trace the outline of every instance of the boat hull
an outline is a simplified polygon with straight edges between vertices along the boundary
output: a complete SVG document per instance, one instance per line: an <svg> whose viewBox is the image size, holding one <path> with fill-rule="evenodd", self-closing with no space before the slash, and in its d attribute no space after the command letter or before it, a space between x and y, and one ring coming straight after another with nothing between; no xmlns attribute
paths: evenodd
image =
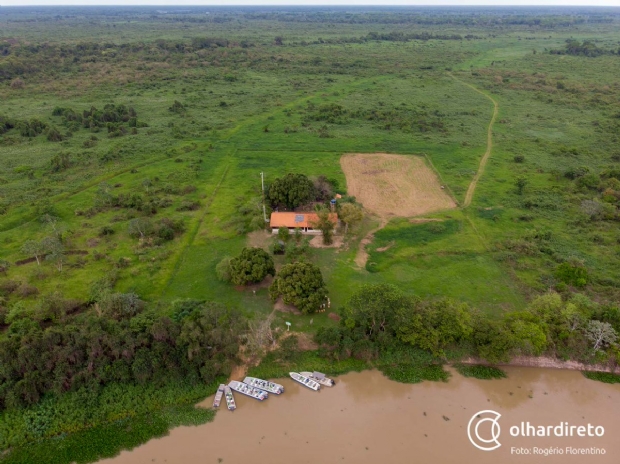
<svg viewBox="0 0 620 464"><path fill-rule="evenodd" d="M320 389L320 384L317 382L296 372L290 372L289 374L291 378L301 384L310 389L315 391L319 391Z"/></svg>
<svg viewBox="0 0 620 464"><path fill-rule="evenodd" d="M252 377L246 377L242 382L260 390L267 391L267 392L279 395L284 392L284 388L282 385L264 380Z"/></svg>
<svg viewBox="0 0 620 464"><path fill-rule="evenodd" d="M309 372L300 372L300 374L313 380L317 382L323 386L332 387L335 385L335 381L333 379L325 377L321 378L318 378L313 375L313 373Z"/></svg>
<svg viewBox="0 0 620 464"><path fill-rule="evenodd" d="M224 394L225 385L224 384L220 384L214 398L213 407L215 408L219 408L222 398Z"/></svg>
<svg viewBox="0 0 620 464"><path fill-rule="evenodd" d="M228 386L233 390L237 392L245 395L257 400L262 401L268 398L268 393L265 391L256 388L241 382L235 381L231 381Z"/></svg>
<svg viewBox="0 0 620 464"><path fill-rule="evenodd" d="M236 403L233 396L231 388L227 386L225 386L224 391L224 395L226 400L227 406L227 407L230 411L234 411L236 408Z"/></svg>

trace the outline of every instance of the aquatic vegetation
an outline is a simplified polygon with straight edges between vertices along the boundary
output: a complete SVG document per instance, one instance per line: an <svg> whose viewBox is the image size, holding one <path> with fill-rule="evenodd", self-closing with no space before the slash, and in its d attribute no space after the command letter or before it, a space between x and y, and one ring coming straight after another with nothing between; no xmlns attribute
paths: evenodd
<svg viewBox="0 0 620 464"><path fill-rule="evenodd" d="M454 365L454 366L459 373L465 377L470 377L484 380L506 378L506 373L499 368L491 366L479 365L469 365L458 363Z"/></svg>

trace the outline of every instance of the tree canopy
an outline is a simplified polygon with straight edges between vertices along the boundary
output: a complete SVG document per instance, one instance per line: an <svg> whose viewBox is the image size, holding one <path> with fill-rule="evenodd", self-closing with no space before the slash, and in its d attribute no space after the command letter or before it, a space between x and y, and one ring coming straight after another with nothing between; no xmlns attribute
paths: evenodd
<svg viewBox="0 0 620 464"><path fill-rule="evenodd" d="M316 312L325 301L327 294L327 290L320 269L314 264L303 262L298 262L284 265L277 275L269 289L270 296L274 301L281 296L284 303L293 305L305 314Z"/></svg>
<svg viewBox="0 0 620 464"><path fill-rule="evenodd" d="M275 267L273 259L267 252L260 248L244 248L239 256L230 260L230 280L237 285L246 285L261 282L268 275L275 276Z"/></svg>
<svg viewBox="0 0 620 464"><path fill-rule="evenodd" d="M21 317L12 322L9 337L0 340L0 410L37 403L47 392L59 394L68 391L76 391L83 387L96 388L107 383L162 383L179 378L186 382L211 382L220 374L229 374L238 352L240 335L246 330L246 322L240 313L217 304L196 302L196 305L182 305L186 310L178 317L161 316L150 310L119 320L87 314L81 319L44 327L29 317ZM56 306L64 302L55 298Z"/></svg>
<svg viewBox="0 0 620 464"><path fill-rule="evenodd" d="M348 231L349 227L352 227L359 223L364 218L363 214L362 209L358 206L352 203L344 203L339 210L339 217L341 221L345 224L345 235Z"/></svg>
<svg viewBox="0 0 620 464"><path fill-rule="evenodd" d="M290 173L281 178L276 178L269 187L267 196L273 208L274 207L285 207L289 209L293 209L310 201L314 198L314 184L308 177L302 174L296 174Z"/></svg>

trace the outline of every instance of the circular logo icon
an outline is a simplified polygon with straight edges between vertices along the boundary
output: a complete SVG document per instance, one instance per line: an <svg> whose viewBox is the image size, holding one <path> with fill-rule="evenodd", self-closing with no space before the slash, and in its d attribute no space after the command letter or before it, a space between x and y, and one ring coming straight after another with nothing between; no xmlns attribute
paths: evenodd
<svg viewBox="0 0 620 464"><path fill-rule="evenodd" d="M501 445L498 440L501 431L498 421L501 416L502 415L492 410L484 410L475 414L470 420L468 426L468 436L471 443L480 450L487 451L491 451L500 447ZM489 423L491 425L484 425L482 428L481 425Z"/></svg>

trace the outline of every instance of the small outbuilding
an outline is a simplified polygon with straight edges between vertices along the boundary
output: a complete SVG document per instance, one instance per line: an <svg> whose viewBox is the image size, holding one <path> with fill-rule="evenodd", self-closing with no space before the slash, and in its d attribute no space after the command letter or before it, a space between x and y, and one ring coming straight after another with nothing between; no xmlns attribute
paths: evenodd
<svg viewBox="0 0 620 464"><path fill-rule="evenodd" d="M319 230L314 228L319 219L316 213L310 212L272 212L270 220L270 225L273 234L278 234L279 228L284 227L289 229L289 233L293 233L295 229L300 229L301 233L305 234L320 235L323 233ZM334 223L335 227L338 223L338 217L337 213L329 213L329 220Z"/></svg>

